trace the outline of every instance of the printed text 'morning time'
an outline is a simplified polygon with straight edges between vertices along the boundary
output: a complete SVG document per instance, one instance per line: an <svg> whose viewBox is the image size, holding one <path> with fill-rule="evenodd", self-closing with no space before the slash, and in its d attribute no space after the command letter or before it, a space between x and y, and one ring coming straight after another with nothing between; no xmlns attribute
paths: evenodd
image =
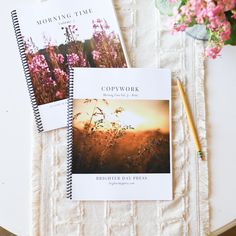
<svg viewBox="0 0 236 236"><path fill-rule="evenodd" d="M101 90L104 92L139 92L139 88L134 86L135 87L130 86L132 87L128 86L108 86L104 87L105 86L101 87Z"/></svg>
<svg viewBox="0 0 236 236"><path fill-rule="evenodd" d="M77 17L90 14L92 13L92 9L85 9L83 10L75 11L73 14L69 13L59 15L46 18L39 20L37 20L37 24L40 25L49 23L56 22L69 19L73 17Z"/></svg>

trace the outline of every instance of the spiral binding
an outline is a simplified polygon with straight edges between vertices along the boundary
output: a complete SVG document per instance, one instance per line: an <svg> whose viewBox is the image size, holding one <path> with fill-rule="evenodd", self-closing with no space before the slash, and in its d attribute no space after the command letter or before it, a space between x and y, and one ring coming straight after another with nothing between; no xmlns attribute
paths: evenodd
<svg viewBox="0 0 236 236"><path fill-rule="evenodd" d="M67 124L67 198L72 199L72 160L73 152L72 148L73 136L73 130L72 126L73 118L73 98L74 78L74 70L75 69L71 68L69 70L69 75L68 102Z"/></svg>
<svg viewBox="0 0 236 236"><path fill-rule="evenodd" d="M29 67L26 56L25 51L25 47L21 31L18 19L16 10L13 10L11 13L12 20L16 37L22 63L24 69L24 73L26 78L27 85L30 96L31 102L32 105L35 118L38 132L42 132L44 131L41 118L40 115L39 109L37 104L33 86L31 79Z"/></svg>

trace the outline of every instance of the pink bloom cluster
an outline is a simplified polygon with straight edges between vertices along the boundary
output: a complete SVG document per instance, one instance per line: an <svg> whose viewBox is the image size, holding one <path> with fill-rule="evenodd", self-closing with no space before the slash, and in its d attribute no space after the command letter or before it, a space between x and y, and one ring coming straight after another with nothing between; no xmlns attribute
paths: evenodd
<svg viewBox="0 0 236 236"><path fill-rule="evenodd" d="M64 98L64 94L62 92L58 91L56 93L56 98L59 99L63 99Z"/></svg>
<svg viewBox="0 0 236 236"><path fill-rule="evenodd" d="M68 82L68 67L126 67L125 59L119 37L114 32L110 32L110 27L105 20L98 19L98 20L92 22L92 26L94 31L90 38L84 41L79 40L78 35L78 28L74 25L70 25L61 28L63 31L65 36L65 43L58 45L53 45L50 38L49 41L45 36L45 48L39 50L31 38L27 39L24 38L25 52L28 63L36 100L38 105L40 105L56 101L67 98Z"/></svg>
<svg viewBox="0 0 236 236"><path fill-rule="evenodd" d="M39 105L50 102L53 98L53 96L47 92L50 91L54 91L56 88L57 84L55 80L53 78L44 55L40 54L34 54L30 53L28 54L27 54L29 69L31 75L33 86L35 91L35 95L37 102Z"/></svg>
<svg viewBox="0 0 236 236"><path fill-rule="evenodd" d="M92 21L94 31L93 35L93 39L95 43L95 47L93 51L92 52L93 59L96 65L96 67L126 67L128 66L124 63L125 59L123 54L119 37L113 32L115 31L110 31L110 27L107 22L106 20L96 19L98 20Z"/></svg>
<svg viewBox="0 0 236 236"><path fill-rule="evenodd" d="M219 54L224 44L224 42L230 39L231 31L231 25L229 21L226 16L225 12L231 11L231 18L236 18L236 15L234 11L236 6L236 0L187 0L183 5L183 1L179 8L174 10L174 23L172 27L173 31L184 31L188 27L190 27L196 24L200 24L205 25L209 35L209 39L208 46L206 50L206 56L212 58L216 58ZM172 2L177 0L168 0Z"/></svg>
<svg viewBox="0 0 236 236"><path fill-rule="evenodd" d="M100 52L95 50L93 52L92 50L92 55L94 60L96 61L100 59Z"/></svg>
<svg viewBox="0 0 236 236"><path fill-rule="evenodd" d="M62 69L58 68L55 68L54 70L54 74L57 80L58 81L62 80L63 82L67 82L68 81L68 77L67 73L65 73Z"/></svg>
<svg viewBox="0 0 236 236"><path fill-rule="evenodd" d="M64 61L65 60L63 55L61 54L57 54L59 55L56 55L57 60L59 64L62 64Z"/></svg>
<svg viewBox="0 0 236 236"><path fill-rule="evenodd" d="M34 55L30 61L29 66L31 72L34 73L40 72L42 70L47 70L45 71L50 72L48 66L48 65L45 59L44 55L38 54Z"/></svg>
<svg viewBox="0 0 236 236"><path fill-rule="evenodd" d="M33 86L35 90L35 95L37 102L39 105L66 98L67 94L68 82L68 75L62 68L61 69L57 63L63 64L65 60L63 54L57 54L52 46L48 45L46 50L49 56L47 61L43 54L33 53L26 53L30 72ZM54 67L54 69L50 71L49 65Z"/></svg>
<svg viewBox="0 0 236 236"><path fill-rule="evenodd" d="M74 67L86 67L87 63L86 65L86 60L83 55L83 53L79 52L81 53L75 54L77 53L72 53L67 55L67 61L69 66Z"/></svg>
<svg viewBox="0 0 236 236"><path fill-rule="evenodd" d="M31 58L29 65L30 73L36 75L37 75L37 77L38 83L44 84L42 85L44 86L55 86L55 81L52 79L49 68L44 56L39 54L37 54Z"/></svg>

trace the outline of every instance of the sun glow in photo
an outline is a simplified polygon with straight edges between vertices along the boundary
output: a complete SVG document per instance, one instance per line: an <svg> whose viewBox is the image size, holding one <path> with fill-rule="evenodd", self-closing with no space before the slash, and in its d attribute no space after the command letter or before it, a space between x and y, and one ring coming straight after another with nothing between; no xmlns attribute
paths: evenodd
<svg viewBox="0 0 236 236"><path fill-rule="evenodd" d="M141 124L144 124L147 120L143 117L136 114L132 112L126 111L124 111L120 116L120 120L121 124L126 125L130 125L136 129L137 129L143 125Z"/></svg>
<svg viewBox="0 0 236 236"><path fill-rule="evenodd" d="M91 100L86 100L75 100L74 103L74 118L73 126L81 129L86 123L94 124L95 123L102 120L103 124L100 130L109 129L112 123L117 123L123 126L128 126L133 127L132 132L136 131L155 130L159 129L164 133L169 133L169 105L168 101L142 100L99 100L95 99Z"/></svg>

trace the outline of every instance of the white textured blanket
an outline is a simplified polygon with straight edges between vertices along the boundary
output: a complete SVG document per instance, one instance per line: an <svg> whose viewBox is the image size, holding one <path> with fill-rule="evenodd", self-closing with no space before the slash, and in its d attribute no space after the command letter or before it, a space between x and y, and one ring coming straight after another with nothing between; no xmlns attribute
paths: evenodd
<svg viewBox="0 0 236 236"><path fill-rule="evenodd" d="M187 90L199 133L204 153L207 159L207 153L204 84L204 73L203 44L193 40L183 34L170 35L167 24L167 18L159 16L152 0L114 0L120 24L130 58L131 63L133 67L153 67L170 68L173 72L173 120L172 124L173 134L173 165L174 201L135 201L113 202L77 202L66 199L66 128L42 134L34 134L34 148L32 177L33 193L33 208L32 231L33 236L116 236L157 236L208 235L209 227L208 182L208 176L207 161L202 161L197 158L175 81L177 77L182 80Z"/></svg>

